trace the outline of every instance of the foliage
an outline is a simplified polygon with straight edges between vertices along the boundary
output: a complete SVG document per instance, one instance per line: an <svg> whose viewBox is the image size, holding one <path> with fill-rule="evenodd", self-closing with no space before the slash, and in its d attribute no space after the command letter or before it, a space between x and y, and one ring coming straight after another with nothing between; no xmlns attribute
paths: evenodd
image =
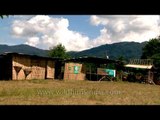
<svg viewBox="0 0 160 120"><path fill-rule="evenodd" d="M115 69L115 64L111 63L110 62L107 66L107 69Z"/></svg>
<svg viewBox="0 0 160 120"><path fill-rule="evenodd" d="M137 59L141 57L142 53L142 48L145 46L146 42L141 43L135 42L122 42L118 43L110 44L103 45L96 47L86 50L78 52L74 52L72 51L68 53L73 57L76 57L91 56L101 57L106 58L106 56L105 52L107 51L107 55L109 56L109 59L117 59L117 56L123 56L125 60L128 60L134 58L134 59L138 58Z"/></svg>
<svg viewBox="0 0 160 120"><path fill-rule="evenodd" d="M0 16L2 19L6 16L8 17L8 15L1 15Z"/></svg>
<svg viewBox="0 0 160 120"><path fill-rule="evenodd" d="M87 50L82 51L78 52L67 52L70 56L75 57L90 56L103 57L104 55L104 51L107 51L107 53L109 57L109 59L118 59L117 56L123 56L125 60L128 60L133 58L136 59L140 58L142 54L142 49L146 43L142 43L128 42L120 42L122 43L117 43L108 45L104 45ZM44 50L33 47L26 45L9 46L5 45L0 45L0 53L3 53L8 51L13 52L18 52L28 54L33 54L43 56L48 56L49 51L48 50Z"/></svg>
<svg viewBox="0 0 160 120"><path fill-rule="evenodd" d="M63 44L58 44L57 46L53 47L49 50L49 56L52 57L56 57L65 59L70 57L66 52L65 46L61 45Z"/></svg>
<svg viewBox="0 0 160 120"><path fill-rule="evenodd" d="M148 59L153 59L154 60L154 64L159 70L160 68L160 37L152 39L150 39L148 43L145 45L143 49L142 56L141 58Z"/></svg>
<svg viewBox="0 0 160 120"><path fill-rule="evenodd" d="M92 63L84 63L86 73L87 72L96 73L97 72L97 68L98 66L96 64ZM91 70L91 71L90 72L90 70Z"/></svg>
<svg viewBox="0 0 160 120"><path fill-rule="evenodd" d="M158 38L160 37L149 40L149 42L144 46L142 54L142 58L146 58L144 59L149 58L150 58L154 55L160 53L160 38Z"/></svg>
<svg viewBox="0 0 160 120"><path fill-rule="evenodd" d="M126 61L124 57L125 56L119 56L117 60L120 62L117 62L116 66L116 70L122 72L122 70L126 69L125 68L124 66L126 62Z"/></svg>
<svg viewBox="0 0 160 120"><path fill-rule="evenodd" d="M153 55L152 54L151 59L155 60L154 61L154 65L158 68L160 69L160 53L158 53Z"/></svg>
<svg viewBox="0 0 160 120"><path fill-rule="evenodd" d="M0 54L3 54L5 52L9 52L7 51L11 52L24 53L24 54L35 55L47 57L47 53L48 51L47 50L39 49L38 48L27 45L22 44L20 45L11 46L5 45L0 45Z"/></svg>

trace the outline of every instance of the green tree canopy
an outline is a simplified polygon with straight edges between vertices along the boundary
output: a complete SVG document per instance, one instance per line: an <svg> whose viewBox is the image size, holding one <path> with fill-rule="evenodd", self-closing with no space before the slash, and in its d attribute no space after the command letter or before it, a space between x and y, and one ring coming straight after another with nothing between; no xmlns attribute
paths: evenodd
<svg viewBox="0 0 160 120"><path fill-rule="evenodd" d="M147 59L145 58L150 58L154 55L160 53L160 37L157 38L156 38L149 40L149 41L145 46L143 49L142 56L142 58Z"/></svg>
<svg viewBox="0 0 160 120"><path fill-rule="evenodd" d="M154 61L155 66L159 68L160 68L160 36L156 38L154 38L150 40L149 41L145 46L143 49L141 58L144 59L153 59Z"/></svg>
<svg viewBox="0 0 160 120"><path fill-rule="evenodd" d="M8 15L0 15L0 16L3 20L4 16L6 16L8 17Z"/></svg>
<svg viewBox="0 0 160 120"><path fill-rule="evenodd" d="M56 57L65 59L70 57L67 53L65 48L66 47L61 44L58 44L58 45L51 48L50 48L49 52L49 56L52 57Z"/></svg>
<svg viewBox="0 0 160 120"><path fill-rule="evenodd" d="M120 56L116 59L119 61L116 65L116 67L117 71L121 71L125 69L124 65L126 64L126 61L123 55Z"/></svg>

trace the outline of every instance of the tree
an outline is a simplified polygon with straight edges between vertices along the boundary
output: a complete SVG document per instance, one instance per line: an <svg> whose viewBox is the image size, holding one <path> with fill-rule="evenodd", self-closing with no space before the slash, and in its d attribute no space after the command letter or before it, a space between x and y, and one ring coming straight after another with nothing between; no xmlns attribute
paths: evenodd
<svg viewBox="0 0 160 120"><path fill-rule="evenodd" d="M6 16L8 17L8 15L0 15L0 16L3 20L4 16Z"/></svg>
<svg viewBox="0 0 160 120"><path fill-rule="evenodd" d="M160 53L158 53L153 55L152 54L151 59L155 60L154 61L154 65L159 69L160 69Z"/></svg>
<svg viewBox="0 0 160 120"><path fill-rule="evenodd" d="M65 48L66 47L61 44L56 45L58 46L53 47L49 50L49 54L47 54L51 57L56 57L60 58L65 59L70 57L67 53Z"/></svg>
<svg viewBox="0 0 160 120"><path fill-rule="evenodd" d="M160 36L156 37L158 38L154 38L150 40L149 39L149 43L148 41L147 43L142 50L142 54L141 58L144 59L153 59L155 67L158 67L156 68L160 69Z"/></svg>
<svg viewBox="0 0 160 120"><path fill-rule="evenodd" d="M121 71L125 69L124 65L126 64L126 61L123 55L122 55L117 58L118 62L116 63L116 67L117 71Z"/></svg>
<svg viewBox="0 0 160 120"><path fill-rule="evenodd" d="M3 15L0 15L0 16L3 20Z"/></svg>
<svg viewBox="0 0 160 120"><path fill-rule="evenodd" d="M150 40L149 41L144 47L142 50L142 54L141 58L145 59L150 58L154 55L160 53L160 37L157 37L159 38L155 38Z"/></svg>

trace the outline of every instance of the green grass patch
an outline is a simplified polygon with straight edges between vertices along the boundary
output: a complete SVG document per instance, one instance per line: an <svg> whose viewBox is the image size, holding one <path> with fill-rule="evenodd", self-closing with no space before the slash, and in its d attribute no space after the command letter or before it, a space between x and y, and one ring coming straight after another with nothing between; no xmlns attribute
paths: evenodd
<svg viewBox="0 0 160 120"><path fill-rule="evenodd" d="M156 85L143 84L137 83L132 83L119 81L115 82L105 81L69 81L47 80L26 80L24 81L0 81L0 104L19 105L99 105L149 105L160 104L160 86Z"/></svg>

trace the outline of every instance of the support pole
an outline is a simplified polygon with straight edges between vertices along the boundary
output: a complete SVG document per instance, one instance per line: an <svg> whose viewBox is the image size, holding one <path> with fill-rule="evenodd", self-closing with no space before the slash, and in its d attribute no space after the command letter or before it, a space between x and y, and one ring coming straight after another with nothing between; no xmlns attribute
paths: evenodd
<svg viewBox="0 0 160 120"><path fill-rule="evenodd" d="M91 64L90 66L90 81L91 79Z"/></svg>

